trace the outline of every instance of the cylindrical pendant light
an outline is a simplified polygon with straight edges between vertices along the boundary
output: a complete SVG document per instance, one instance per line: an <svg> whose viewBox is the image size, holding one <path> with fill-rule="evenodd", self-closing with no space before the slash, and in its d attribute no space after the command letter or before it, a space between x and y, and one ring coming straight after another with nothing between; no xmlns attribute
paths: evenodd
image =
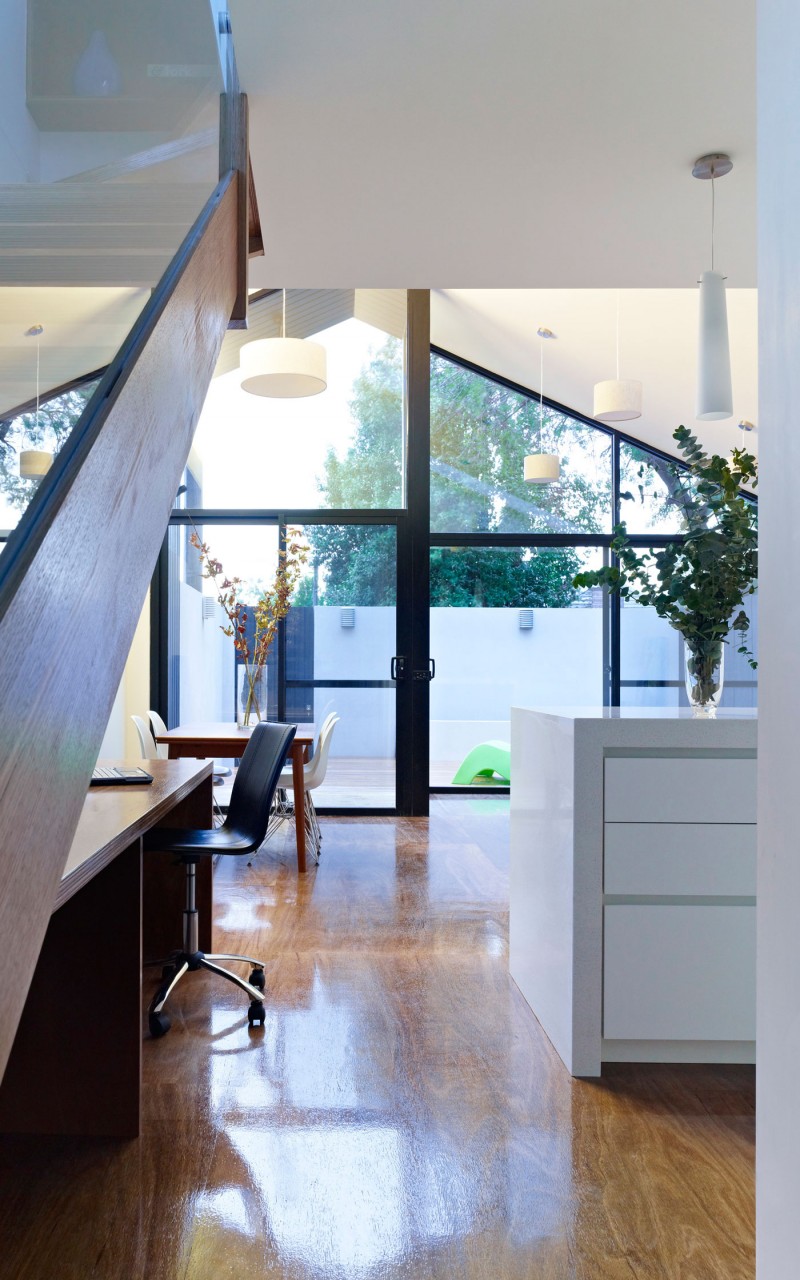
<svg viewBox="0 0 800 1280"><path fill-rule="evenodd" d="M711 225L711 270L703 271L700 280L700 302L696 418L703 421L723 420L733 416L733 407L730 356L724 276L714 268L715 179L732 171L731 159L722 153L714 153L699 158L692 169L694 177L711 181L712 204Z"/></svg>
<svg viewBox="0 0 800 1280"><path fill-rule="evenodd" d="M733 415L733 402L725 288L724 277L718 272L712 270L702 272L700 283L700 305L696 418L706 421L727 419Z"/></svg>
<svg viewBox="0 0 800 1280"><path fill-rule="evenodd" d="M541 341L540 352L540 392L538 444L540 452L525 456L524 461L524 480L531 483L542 484L556 482L560 477L560 460L557 454L542 453L543 412L543 361L544 341L555 339L556 335L547 327L539 327L537 334Z"/></svg>
<svg viewBox="0 0 800 1280"><path fill-rule="evenodd" d="M307 397L325 391L327 384L326 355L325 347L306 339L286 338L285 330L286 291L283 290L283 315L281 336L253 341L244 345L240 352L240 368L243 374L241 387L252 394L268 397L287 398Z"/></svg>
<svg viewBox="0 0 800 1280"><path fill-rule="evenodd" d="M594 400L593 415L596 420L607 423L632 420L640 417L642 412L642 384L638 380L620 380L620 324L619 289L616 298L616 378L599 382L594 387Z"/></svg>

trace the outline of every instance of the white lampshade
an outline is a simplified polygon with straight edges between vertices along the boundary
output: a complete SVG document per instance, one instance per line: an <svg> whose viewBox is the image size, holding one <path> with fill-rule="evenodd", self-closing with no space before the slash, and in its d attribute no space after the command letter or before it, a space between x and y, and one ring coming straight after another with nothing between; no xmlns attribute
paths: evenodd
<svg viewBox="0 0 800 1280"><path fill-rule="evenodd" d="M599 381L594 387L594 404L593 415L596 420L609 423L632 420L640 417L642 412L642 383L637 380L614 380Z"/></svg>
<svg viewBox="0 0 800 1280"><path fill-rule="evenodd" d="M723 275L714 271L703 271L700 283L700 312L698 358L697 403L696 418L706 421L727 419L733 415L733 405L725 287Z"/></svg>
<svg viewBox="0 0 800 1280"><path fill-rule="evenodd" d="M240 350L240 368L243 374L241 385L244 390L256 395L283 398L310 396L324 391L327 385L326 350L319 344L305 339L274 337L246 343Z"/></svg>
<svg viewBox="0 0 800 1280"><path fill-rule="evenodd" d="M19 456L19 473L21 478L39 478L48 472L53 460L53 455L47 451L39 450L23 450Z"/></svg>
<svg viewBox="0 0 800 1280"><path fill-rule="evenodd" d="M532 483L551 483L560 479L560 460L557 454L531 454L524 458L524 481Z"/></svg>

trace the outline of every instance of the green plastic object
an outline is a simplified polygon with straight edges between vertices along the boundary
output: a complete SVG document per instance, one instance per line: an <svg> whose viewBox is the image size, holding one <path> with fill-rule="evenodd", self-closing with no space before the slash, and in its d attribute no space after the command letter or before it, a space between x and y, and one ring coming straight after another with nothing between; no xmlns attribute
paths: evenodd
<svg viewBox="0 0 800 1280"><path fill-rule="evenodd" d="M498 740L481 743L472 749L464 759L453 779L452 785L470 785L476 777L492 778L495 774L506 783L510 783L510 746L508 742Z"/></svg>

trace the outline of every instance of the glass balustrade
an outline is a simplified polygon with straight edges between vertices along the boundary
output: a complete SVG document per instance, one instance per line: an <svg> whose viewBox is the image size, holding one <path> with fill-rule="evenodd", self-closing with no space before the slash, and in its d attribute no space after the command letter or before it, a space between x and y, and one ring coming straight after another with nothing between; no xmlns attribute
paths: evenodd
<svg viewBox="0 0 800 1280"><path fill-rule="evenodd" d="M97 381L91 377L112 361L219 179L220 92L225 89L230 41L212 9L189 0L172 0L168 6L145 0L133 5L114 0L100 6L92 0L14 0L5 7L0 83L3 118L0 147L0 547L32 497L53 456L61 449Z"/></svg>

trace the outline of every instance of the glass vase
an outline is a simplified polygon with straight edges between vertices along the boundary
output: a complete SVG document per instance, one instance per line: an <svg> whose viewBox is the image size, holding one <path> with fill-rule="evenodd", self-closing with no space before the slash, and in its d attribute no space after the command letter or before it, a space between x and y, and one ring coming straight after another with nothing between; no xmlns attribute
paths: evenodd
<svg viewBox="0 0 800 1280"><path fill-rule="evenodd" d="M694 717L715 718L722 692L724 671L724 645L721 640L692 646L685 644L685 687L690 706Z"/></svg>
<svg viewBox="0 0 800 1280"><path fill-rule="evenodd" d="M237 724L242 728L251 728L258 722L267 718L267 665L256 668L242 663L237 666L237 696L236 700L237 716Z"/></svg>

